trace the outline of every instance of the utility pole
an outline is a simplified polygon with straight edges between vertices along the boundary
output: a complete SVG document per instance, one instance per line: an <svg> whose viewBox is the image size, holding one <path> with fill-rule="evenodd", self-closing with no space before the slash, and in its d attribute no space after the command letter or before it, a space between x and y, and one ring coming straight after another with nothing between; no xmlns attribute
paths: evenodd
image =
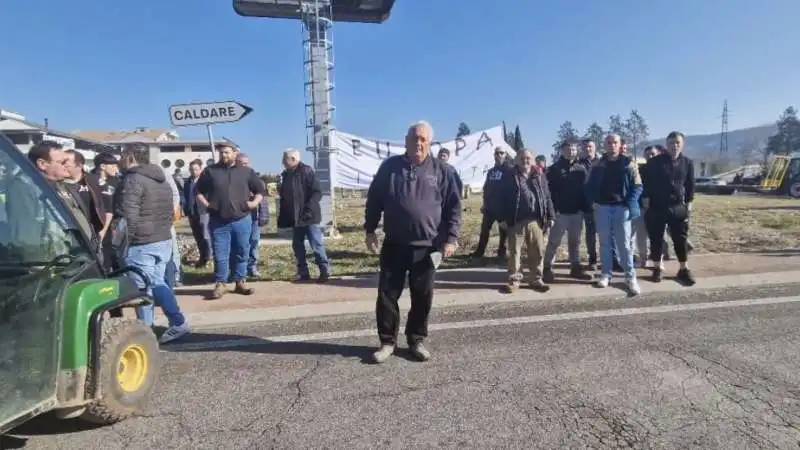
<svg viewBox="0 0 800 450"><path fill-rule="evenodd" d="M720 139L719 154L727 154L728 150L728 116L729 112L727 100L725 100L724 103L723 110L721 118L722 118Z"/></svg>

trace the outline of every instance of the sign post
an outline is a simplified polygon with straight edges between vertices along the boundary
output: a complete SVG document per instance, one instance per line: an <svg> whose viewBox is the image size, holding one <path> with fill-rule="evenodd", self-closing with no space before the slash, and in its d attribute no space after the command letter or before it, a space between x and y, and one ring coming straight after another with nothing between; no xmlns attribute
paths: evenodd
<svg viewBox="0 0 800 450"><path fill-rule="evenodd" d="M173 105L169 107L170 120L173 126L179 127L184 126L188 126L205 125L207 132L213 160L217 160L214 140L212 128L212 124L236 122L248 115L254 109L236 101L225 101L221 102L194 103Z"/></svg>

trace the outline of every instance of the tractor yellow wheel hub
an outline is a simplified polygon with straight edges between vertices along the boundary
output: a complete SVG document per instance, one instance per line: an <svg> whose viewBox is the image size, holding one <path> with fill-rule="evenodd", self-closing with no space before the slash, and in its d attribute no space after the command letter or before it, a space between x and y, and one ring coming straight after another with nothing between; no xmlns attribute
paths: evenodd
<svg viewBox="0 0 800 450"><path fill-rule="evenodd" d="M140 389L144 385L147 378L148 370L148 363L147 352L143 346L137 344L133 344L125 348L119 359L117 373L117 379L121 389L125 392L131 393Z"/></svg>

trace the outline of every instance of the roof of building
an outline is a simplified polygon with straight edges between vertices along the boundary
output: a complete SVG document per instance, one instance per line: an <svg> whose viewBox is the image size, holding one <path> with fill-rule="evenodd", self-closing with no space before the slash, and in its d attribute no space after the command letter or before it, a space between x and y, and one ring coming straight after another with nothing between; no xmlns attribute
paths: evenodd
<svg viewBox="0 0 800 450"><path fill-rule="evenodd" d="M113 148L106 143L89 137L82 136L67 132L58 131L41 124L22 119L16 118L9 116L0 117L0 131L5 132L38 132L51 135L83 142L96 146L100 146L107 150L113 150Z"/></svg>
<svg viewBox="0 0 800 450"><path fill-rule="evenodd" d="M160 140L171 140L176 139L180 136L174 130L149 128L142 127L131 131L95 130L77 130L72 132L76 135L103 142L117 143L128 142L156 142ZM166 134L167 139L164 138Z"/></svg>

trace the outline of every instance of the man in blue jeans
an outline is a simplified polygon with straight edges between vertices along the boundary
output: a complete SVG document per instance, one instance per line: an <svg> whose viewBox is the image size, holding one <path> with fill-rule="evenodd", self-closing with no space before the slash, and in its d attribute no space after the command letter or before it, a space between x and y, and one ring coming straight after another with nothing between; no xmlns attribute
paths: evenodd
<svg viewBox="0 0 800 450"><path fill-rule="evenodd" d="M322 231L320 224L322 220L320 202L322 193L319 182L312 168L300 161L300 152L294 149L290 149L284 152L283 159L284 170L281 175L281 181L279 189L280 202L277 228L291 228L293 232L293 250L297 263L297 277L299 281L307 281L311 279L306 256L305 241L308 240L314 254L316 264L319 269L318 283L326 283L330 277L330 264L325 250Z"/></svg>
<svg viewBox="0 0 800 450"><path fill-rule="evenodd" d="M125 174L115 194L114 209L114 217L123 220L125 228L126 249L124 261L127 266L139 268L146 278L151 290L151 294L155 301L162 309L169 322L169 327L158 341L162 343L171 342L190 332L189 326L180 310L176 297L167 283L167 266L173 260L173 246L172 229L174 214L173 191L170 186L172 180L167 177L160 166L149 163L149 150L147 144L135 143L124 146L121 161ZM132 277L140 288L144 288L146 282L134 273ZM152 314L139 318L152 324Z"/></svg>
<svg viewBox="0 0 800 450"><path fill-rule="evenodd" d="M258 207L251 212L252 226L250 240L250 249L248 258L247 275L250 277L258 278L260 275L257 268L259 255L259 246L261 235L261 228L267 225L269 221L269 212L268 197L264 195L261 202ZM237 164L243 167L251 168L248 154L239 151L236 158Z"/></svg>
<svg viewBox="0 0 800 450"><path fill-rule="evenodd" d="M214 272L215 286L209 299L220 299L228 292L226 284L231 274L230 258L233 251L235 262L233 269L234 292L244 295L252 295L255 291L248 286L246 278L252 228L252 211L258 207L266 193L264 184L253 170L236 164L237 149L231 144L217 144L216 149L220 156L219 162L208 166L198 180L196 188L196 200L201 206L206 208L209 214L209 231L211 236L215 268Z"/></svg>
<svg viewBox="0 0 800 450"><path fill-rule="evenodd" d="M597 287L604 288L608 286L612 277L613 256L611 249L615 247L625 273L626 283L630 294L637 295L640 291L636 276L631 238L631 221L637 219L641 213L639 202L643 187L636 163L630 158L621 153L621 137L616 134L609 134L605 141L605 155L592 166L586 188L587 199L593 206L596 226L600 243L600 253L602 273L596 284Z"/></svg>

